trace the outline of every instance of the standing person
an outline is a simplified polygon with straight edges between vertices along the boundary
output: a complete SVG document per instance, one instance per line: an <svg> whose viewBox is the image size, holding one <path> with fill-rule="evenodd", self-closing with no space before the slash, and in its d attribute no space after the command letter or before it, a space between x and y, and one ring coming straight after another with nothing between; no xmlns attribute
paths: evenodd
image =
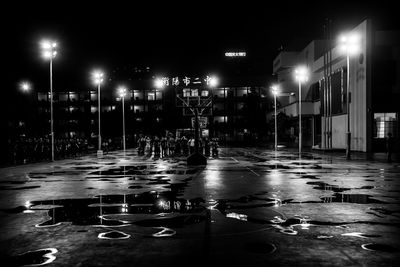
<svg viewBox="0 0 400 267"><path fill-rule="evenodd" d="M218 138L214 138L211 145L212 147L212 156L214 157L218 157Z"/></svg>
<svg viewBox="0 0 400 267"><path fill-rule="evenodd" d="M188 141L186 137L184 136L183 136L180 141L181 145L182 152L184 156L187 156L188 154Z"/></svg>
<svg viewBox="0 0 400 267"><path fill-rule="evenodd" d="M169 156L173 156L175 151L175 140L173 136L170 136L168 142L168 148Z"/></svg>
<svg viewBox="0 0 400 267"><path fill-rule="evenodd" d="M176 137L175 142L175 154L176 156L180 156L181 154L181 146L179 137Z"/></svg>
<svg viewBox="0 0 400 267"><path fill-rule="evenodd" d="M149 136L146 136L146 137L145 141L146 139L145 154L150 153L151 155L151 140Z"/></svg>
<svg viewBox="0 0 400 267"><path fill-rule="evenodd" d="M192 154L194 153L195 147L195 139L192 137L191 137L188 142L189 148L189 153Z"/></svg>
<svg viewBox="0 0 400 267"><path fill-rule="evenodd" d="M206 137L204 140L204 150L205 156L208 156L206 157L210 156L210 142L208 138Z"/></svg>
<svg viewBox="0 0 400 267"><path fill-rule="evenodd" d="M154 143L153 141L154 147L154 157L159 157L160 155L160 141L157 135L156 137L155 135L154 139Z"/></svg>
<svg viewBox="0 0 400 267"><path fill-rule="evenodd" d="M387 162L392 162L392 155L394 143L394 140L392 136L392 133L388 133L386 140L386 144L387 158Z"/></svg>
<svg viewBox="0 0 400 267"><path fill-rule="evenodd" d="M167 141L166 137L162 137L161 142L161 157L165 157L166 156L167 146Z"/></svg>

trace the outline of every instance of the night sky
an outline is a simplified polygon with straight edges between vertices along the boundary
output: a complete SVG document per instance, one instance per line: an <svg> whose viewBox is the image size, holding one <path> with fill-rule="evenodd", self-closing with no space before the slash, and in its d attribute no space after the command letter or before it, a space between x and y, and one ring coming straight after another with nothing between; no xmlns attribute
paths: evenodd
<svg viewBox="0 0 400 267"><path fill-rule="evenodd" d="M48 86L48 63L40 58L39 41L46 37L53 38L59 42L59 55L54 62L54 82L55 90L67 90L72 87L81 89L90 86L89 73L95 67L100 67L109 72L117 67L149 66L157 73L165 75L180 75L210 72L217 73L221 68L225 51L234 50L245 50L248 55L247 60L255 64L257 74L265 73L267 81L272 71L272 60L277 55L279 47L287 48L296 43L304 45L310 40L323 37L323 27L326 18L331 18L333 27L333 33L352 28L368 16L376 21L377 28L388 29L398 29L394 4L385 4L384 0L376 4L366 4L362 2L337 2L330 6L323 2L278 1L281 4L258 4L227 2L217 4L211 1L172 3L165 1L161 4L156 2L130 1L126 3L115 1L95 1L90 4L86 1L56 1L44 4L17 2L3 7L2 25L3 31L3 66L6 66L6 81L4 90L9 93L16 89L16 83L22 79L28 79L33 83L35 88Z"/></svg>

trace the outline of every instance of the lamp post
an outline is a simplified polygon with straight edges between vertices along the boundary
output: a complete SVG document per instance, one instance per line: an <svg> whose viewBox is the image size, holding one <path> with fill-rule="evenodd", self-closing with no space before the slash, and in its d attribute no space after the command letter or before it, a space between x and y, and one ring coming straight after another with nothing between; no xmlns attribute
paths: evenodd
<svg viewBox="0 0 400 267"><path fill-rule="evenodd" d="M97 86L98 92L98 144L97 157L102 157L103 153L102 149L101 148L102 141L101 140L101 116L100 93L101 83L103 82L103 78L104 74L103 72L97 70L92 73L92 77L93 81Z"/></svg>
<svg viewBox="0 0 400 267"><path fill-rule="evenodd" d="M360 48L359 47L359 35L355 33L351 33L349 34L345 34L341 35L339 40L340 46L341 51L346 54L347 76L347 80L346 85L347 87L346 94L347 121L346 144L346 159L351 160L351 144L350 113L350 95L351 97L350 88L350 56L358 53Z"/></svg>
<svg viewBox="0 0 400 267"><path fill-rule="evenodd" d="M295 69L295 78L298 82L299 88L299 154L301 157L302 143L302 122L301 115L302 111L301 100L301 84L307 81L308 79L308 69L304 66L300 66Z"/></svg>
<svg viewBox="0 0 400 267"><path fill-rule="evenodd" d="M56 57L57 53L56 49L57 47L57 43L53 41L45 40L41 42L42 54L44 58L49 60L50 82L50 113L51 119L50 117L51 139L51 160L54 161L54 132L53 111L53 88L52 71L53 59Z"/></svg>
<svg viewBox="0 0 400 267"><path fill-rule="evenodd" d="M119 87L118 89L118 93L121 98L122 106L122 118L123 132L123 136L122 141L123 139L123 147L124 157L126 153L126 149L125 132L125 110L124 106L125 98L127 91L128 90L124 87Z"/></svg>
<svg viewBox="0 0 400 267"><path fill-rule="evenodd" d="M276 99L278 92L278 86L276 85L274 85L270 88L272 89L272 93L274 96L274 108L275 126L275 131L274 135L275 143L274 149L275 147L275 154L277 151L277 104Z"/></svg>

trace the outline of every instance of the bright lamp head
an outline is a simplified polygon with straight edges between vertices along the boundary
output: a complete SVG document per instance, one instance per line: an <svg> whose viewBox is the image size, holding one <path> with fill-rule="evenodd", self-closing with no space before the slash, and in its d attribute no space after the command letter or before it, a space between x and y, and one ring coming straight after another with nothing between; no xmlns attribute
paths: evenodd
<svg viewBox="0 0 400 267"><path fill-rule="evenodd" d="M155 87L159 89L163 88L164 87L164 83L162 79L158 78L154 81L154 83Z"/></svg>
<svg viewBox="0 0 400 267"><path fill-rule="evenodd" d="M97 70L93 72L92 73L92 79L94 83L94 84L98 85L102 83L104 79L103 80L104 74L102 71Z"/></svg>
<svg viewBox="0 0 400 267"><path fill-rule="evenodd" d="M308 79L308 71L307 67L303 66L300 66L296 68L294 72L295 78L297 81L302 83L307 81Z"/></svg>
<svg viewBox="0 0 400 267"><path fill-rule="evenodd" d="M31 84L29 82L25 81L24 81L20 83L20 88L23 92L27 92L31 90Z"/></svg>
<svg viewBox="0 0 400 267"><path fill-rule="evenodd" d="M343 53L347 53L349 55L354 55L360 52L360 46L361 38L359 34L354 32L352 33L342 34L339 38L339 45L340 49Z"/></svg>
<svg viewBox="0 0 400 267"><path fill-rule="evenodd" d="M278 85L275 85L271 86L271 91L274 96L277 96L279 93L279 89Z"/></svg>
<svg viewBox="0 0 400 267"><path fill-rule="evenodd" d="M121 88L120 86L117 90L118 94L121 98L124 98L125 97L127 93L127 89L126 88L121 86Z"/></svg>
<svg viewBox="0 0 400 267"><path fill-rule="evenodd" d="M218 79L214 76L212 76L209 81L209 86L212 87L216 87L218 84Z"/></svg>
<svg viewBox="0 0 400 267"><path fill-rule="evenodd" d="M46 59L51 59L56 57L57 53L56 49L57 45L57 43L53 41L47 40L42 40L40 44L42 52L42 56Z"/></svg>

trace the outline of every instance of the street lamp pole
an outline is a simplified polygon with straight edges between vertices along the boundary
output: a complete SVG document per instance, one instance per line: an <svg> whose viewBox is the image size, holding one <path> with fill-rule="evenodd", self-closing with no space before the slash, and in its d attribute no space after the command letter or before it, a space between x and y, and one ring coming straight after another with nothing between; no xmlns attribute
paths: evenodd
<svg viewBox="0 0 400 267"><path fill-rule="evenodd" d="M98 149L97 154L100 155L102 154L101 146L102 142L101 137L101 106L100 102L101 96L101 91L100 89L101 85L102 84L98 83Z"/></svg>
<svg viewBox="0 0 400 267"><path fill-rule="evenodd" d="M103 79L104 73L100 71L94 71L92 74L92 78L94 83L97 85L98 93L98 144L97 157L102 157L103 153L101 145L102 144L101 135L101 103L100 105L101 97L101 84L103 81Z"/></svg>
<svg viewBox="0 0 400 267"><path fill-rule="evenodd" d="M53 67L53 58L55 58L57 54L56 47L57 47L57 43L52 41L44 40L46 41L42 41L41 45L43 57L50 60L49 61L50 83L50 120L51 144L51 161L54 161L54 129L53 110L53 75L52 71Z"/></svg>
<svg viewBox="0 0 400 267"><path fill-rule="evenodd" d="M347 68L347 82L346 86L347 86L346 94L346 98L347 116L347 131L346 135L347 135L346 155L346 159L350 160L351 158L351 140L350 121L350 101L349 96L350 98L350 91L349 93L350 87L350 74L349 76L350 71L349 66L350 66L350 62L349 55L348 51L346 52Z"/></svg>
<svg viewBox="0 0 400 267"><path fill-rule="evenodd" d="M339 40L340 44L340 49L346 54L347 76L347 80L346 84L347 88L346 93L346 98L347 118L346 147L346 159L350 160L351 158L351 119L350 104L351 98L350 100L351 95L350 90L350 55L354 55L358 53L360 49L360 37L357 33L353 33L345 34L346 35L341 35Z"/></svg>
<svg viewBox="0 0 400 267"><path fill-rule="evenodd" d="M274 137L275 141L274 144L275 153L277 153L277 102L276 100L278 92L278 87L274 85L274 86L270 87L272 88L272 93L274 96L274 115L275 119L274 124Z"/></svg>
<svg viewBox="0 0 400 267"><path fill-rule="evenodd" d="M302 148L302 113L301 96L301 82L299 79L299 153L301 156Z"/></svg>
<svg viewBox="0 0 400 267"><path fill-rule="evenodd" d="M50 58L50 104L51 122L51 158L53 162L54 160L54 129L53 112L53 86L52 71L53 67L52 69L52 58Z"/></svg>
<svg viewBox="0 0 400 267"><path fill-rule="evenodd" d="M276 94L274 94L274 105L275 109L274 107L275 111L275 152L277 152L277 113L276 98Z"/></svg>
<svg viewBox="0 0 400 267"><path fill-rule="evenodd" d="M122 123L123 133L122 138L123 144L123 148L124 156L126 153L126 144L125 127L125 110L124 106L125 98L127 91L128 90L124 87L120 87L118 90L119 96L121 97L122 107Z"/></svg>
<svg viewBox="0 0 400 267"><path fill-rule="evenodd" d="M308 79L308 70L307 68L303 66L300 66L295 69L295 78L298 82L299 90L299 95L298 99L299 103L299 154L301 157L302 147L302 112L301 97L302 99L301 90L301 84L302 82L306 82Z"/></svg>

